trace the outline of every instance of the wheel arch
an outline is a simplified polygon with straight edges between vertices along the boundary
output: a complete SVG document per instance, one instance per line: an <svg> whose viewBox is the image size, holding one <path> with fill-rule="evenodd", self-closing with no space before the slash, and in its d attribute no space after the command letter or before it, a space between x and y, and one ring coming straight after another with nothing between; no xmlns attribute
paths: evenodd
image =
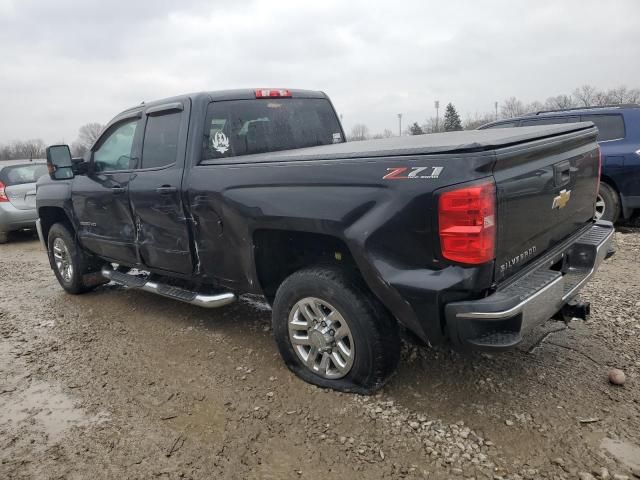
<svg viewBox="0 0 640 480"><path fill-rule="evenodd" d="M60 207L48 206L43 206L38 209L38 214L41 224L42 233L44 241L46 242L51 228L55 223L64 223L69 228L72 233L76 232L71 221L64 209Z"/></svg>
<svg viewBox="0 0 640 480"><path fill-rule="evenodd" d="M262 291L268 302L272 304L277 289L288 276L297 271L310 266L322 264L337 265L346 268L363 278L346 243L341 239L331 235L292 230L260 229L254 232L253 239L256 278Z"/></svg>

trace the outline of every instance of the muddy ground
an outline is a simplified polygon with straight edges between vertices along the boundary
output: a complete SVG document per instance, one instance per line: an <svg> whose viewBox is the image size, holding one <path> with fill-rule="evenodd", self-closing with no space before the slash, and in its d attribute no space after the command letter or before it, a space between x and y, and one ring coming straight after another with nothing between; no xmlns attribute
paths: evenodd
<svg viewBox="0 0 640 480"><path fill-rule="evenodd" d="M582 295L592 303L591 321L549 322L515 351L501 354L458 354L446 348L430 348L404 344L400 370L377 396L363 397L322 390L299 381L283 366L271 335L269 310L258 298L249 298L214 312L110 285L83 296L66 295L59 287L35 238L20 234L0 248L0 478L118 478L312 479L317 478L560 478L632 478L640 456L640 229L624 229L616 234L618 253L608 260ZM628 381L620 388L606 381L610 366L624 370Z"/></svg>

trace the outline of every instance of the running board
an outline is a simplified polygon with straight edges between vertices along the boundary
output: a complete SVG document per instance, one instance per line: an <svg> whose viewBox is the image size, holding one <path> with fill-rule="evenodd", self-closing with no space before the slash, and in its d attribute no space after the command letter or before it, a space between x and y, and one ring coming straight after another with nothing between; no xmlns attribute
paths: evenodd
<svg viewBox="0 0 640 480"><path fill-rule="evenodd" d="M109 280L127 287L132 288L139 289L166 297L206 308L215 308L224 306L235 301L236 297L234 293L228 292L216 294L205 294L176 287L161 283L151 281L143 278L130 275L107 268L103 268L101 272L103 276Z"/></svg>

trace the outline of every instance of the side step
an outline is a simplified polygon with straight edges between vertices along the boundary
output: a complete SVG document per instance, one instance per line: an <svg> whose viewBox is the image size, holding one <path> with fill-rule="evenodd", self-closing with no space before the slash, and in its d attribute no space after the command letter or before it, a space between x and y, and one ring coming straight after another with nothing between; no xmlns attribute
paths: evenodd
<svg viewBox="0 0 640 480"><path fill-rule="evenodd" d="M207 308L215 308L224 306L235 301L236 297L234 293L227 292L216 294L205 294L151 281L144 278L130 275L107 268L103 268L101 272L104 277L113 282L132 288L139 289L176 300Z"/></svg>

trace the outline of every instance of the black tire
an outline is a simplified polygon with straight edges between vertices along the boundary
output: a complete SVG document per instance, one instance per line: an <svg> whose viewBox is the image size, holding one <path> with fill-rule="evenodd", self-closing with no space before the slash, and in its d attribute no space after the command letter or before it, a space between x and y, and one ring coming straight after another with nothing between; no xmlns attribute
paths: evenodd
<svg viewBox="0 0 640 480"><path fill-rule="evenodd" d="M617 221L620 215L620 200L618 195L614 188L604 182L600 182L598 201L602 200L604 205L604 209L599 219L610 221L614 223ZM597 204L596 208L598 211L599 207ZM595 218L599 218L597 214Z"/></svg>
<svg viewBox="0 0 640 480"><path fill-rule="evenodd" d="M87 292L95 288L99 283L94 281L90 283L85 282L86 275L99 271L99 266L97 260L84 253L78 244L75 236L65 224L61 223L56 223L49 230L47 246L48 253L51 266L60 284L66 292L73 294L79 294ZM68 263L72 266L72 271L68 278L65 278L58 267L54 255L54 244L58 238L63 242L68 252Z"/></svg>
<svg viewBox="0 0 640 480"><path fill-rule="evenodd" d="M383 386L396 369L400 356L400 341L397 323L382 304L369 290L358 275L349 273L339 268L328 266L317 266L298 271L289 276L278 288L273 306L272 318L274 335L280 352L288 368L303 380L321 387L363 394L371 394ZM289 316L297 302L307 297L313 297L329 303L336 308L346 321L351 332L355 349L353 363L348 373L341 378L335 379L328 379L314 372L304 364L294 349L289 336Z"/></svg>

